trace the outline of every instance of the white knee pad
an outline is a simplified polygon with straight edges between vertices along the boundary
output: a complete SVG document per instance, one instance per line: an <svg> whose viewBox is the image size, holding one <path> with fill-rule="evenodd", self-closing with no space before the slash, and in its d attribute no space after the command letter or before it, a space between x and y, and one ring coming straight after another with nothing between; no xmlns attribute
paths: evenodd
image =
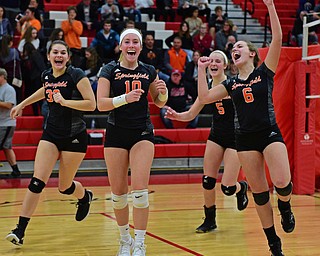
<svg viewBox="0 0 320 256"><path fill-rule="evenodd" d="M133 205L135 208L147 208L149 206L148 193L148 189L144 189L142 190L138 190L132 191L132 195Z"/></svg>
<svg viewBox="0 0 320 256"><path fill-rule="evenodd" d="M126 194L120 195L116 195L112 193L111 194L112 200L112 204L114 209L122 209L126 207L128 203L128 198L127 200L128 195Z"/></svg>

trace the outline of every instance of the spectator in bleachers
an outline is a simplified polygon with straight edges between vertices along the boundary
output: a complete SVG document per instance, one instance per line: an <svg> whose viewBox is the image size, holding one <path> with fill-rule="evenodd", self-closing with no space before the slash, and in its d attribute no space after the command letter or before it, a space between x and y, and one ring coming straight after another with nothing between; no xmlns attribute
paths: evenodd
<svg viewBox="0 0 320 256"><path fill-rule="evenodd" d="M18 49L21 55L23 52L23 48L26 43L32 43L35 48L35 49L39 49L40 43L40 41L38 37L38 32L35 28L31 26L32 27L28 27L28 29L27 29L19 43L18 48Z"/></svg>
<svg viewBox="0 0 320 256"><path fill-rule="evenodd" d="M14 31L10 22L8 18L6 18L6 11L4 7L2 6L0 6L0 42L4 35L9 35L13 36Z"/></svg>
<svg viewBox="0 0 320 256"><path fill-rule="evenodd" d="M20 20L17 19L19 19L19 15L17 15L16 19L19 20L15 23L17 24L17 28L16 26L17 31L21 33L21 39L28 27L32 26L33 27L39 32L40 31L42 26L40 21L39 20L35 18L35 11L36 9L32 7L28 7L25 12L25 15L20 18Z"/></svg>
<svg viewBox="0 0 320 256"><path fill-rule="evenodd" d="M140 11L140 12L144 14L148 14L149 19L150 21L152 20L159 21L160 13L160 12L157 8L153 8L154 2L153 0L134 0L135 4L135 9Z"/></svg>
<svg viewBox="0 0 320 256"><path fill-rule="evenodd" d="M125 28L135 28L135 22L132 20L127 20L125 23Z"/></svg>
<svg viewBox="0 0 320 256"><path fill-rule="evenodd" d="M98 82L97 74L102 65L102 61L95 49L94 47L89 47L85 49L85 58L80 68L83 70L90 81L92 89L96 96L97 86L97 80Z"/></svg>
<svg viewBox="0 0 320 256"><path fill-rule="evenodd" d="M214 12L210 17L209 22L209 32L211 36L215 39L215 34L223 28L224 24L227 19L227 13L223 14L223 11L222 6L216 6Z"/></svg>
<svg viewBox="0 0 320 256"><path fill-rule="evenodd" d="M89 0L83 0L76 6L77 10L77 14L76 19L80 21L81 21L82 24L84 29L89 30L94 30L98 29L99 25L98 16L98 9L96 5Z"/></svg>
<svg viewBox="0 0 320 256"><path fill-rule="evenodd" d="M64 33L64 37L65 41L68 45L70 48L71 53L72 51L71 61L72 65L78 68L82 61L82 52L81 54L82 44L80 38L81 35L83 31L83 27L81 22L77 20L76 19L77 14L77 10L75 6L71 6L67 8L68 18L68 20L65 20L61 22L61 29L62 29Z"/></svg>
<svg viewBox="0 0 320 256"><path fill-rule="evenodd" d="M189 28L190 34L192 37L196 34L199 33L200 27L203 23L202 19L198 17L199 13L199 10L197 6L193 11L192 14L192 16L185 19L185 21L189 24Z"/></svg>
<svg viewBox="0 0 320 256"><path fill-rule="evenodd" d="M60 28L55 28L52 32L47 42L46 47L46 52L48 51L52 42L56 40L60 40L64 41L64 33L62 29Z"/></svg>
<svg viewBox="0 0 320 256"><path fill-rule="evenodd" d="M171 129L175 128L174 127L173 122L169 119L165 117L167 110L168 107L170 107L178 112L182 112L186 111L192 106L188 104L188 93L182 79L182 73L178 70L173 70L170 77L169 81L165 84L167 84L168 92L168 100L163 108L160 109L160 116L162 121L166 128ZM198 124L198 116L191 120L188 125L187 128L196 128Z"/></svg>
<svg viewBox="0 0 320 256"><path fill-rule="evenodd" d="M7 79L7 74L6 69L0 68L0 150L3 150L6 158L12 169L11 176L15 177L19 177L21 174L16 161L16 157L14 152L12 148L12 140L16 126L16 120L10 118L10 112L12 108L16 105L16 97L15 90L8 84Z"/></svg>
<svg viewBox="0 0 320 256"><path fill-rule="evenodd" d="M174 70L178 70L182 73L184 73L185 67L188 61L187 53L181 48L182 44L182 42L181 38L177 36L177 37L174 38L173 42L173 46L165 52L164 57L164 69L166 74L171 75L172 71Z"/></svg>
<svg viewBox="0 0 320 256"><path fill-rule="evenodd" d="M10 85L12 85L12 83L14 76L19 79L22 80L20 64L20 56L19 51L15 48L11 47L13 46L13 38L9 35L4 35L1 42L0 61L0 67L4 68L7 72L7 80ZM14 86L15 92L16 90L17 103L21 102L22 98L22 87L18 88L17 86Z"/></svg>
<svg viewBox="0 0 320 256"><path fill-rule="evenodd" d="M208 32L208 28L206 23L203 23L200 27L200 32L193 37L193 42L194 50L196 50L200 51L201 55L203 55L208 56L214 49L214 41L210 34Z"/></svg>
<svg viewBox="0 0 320 256"><path fill-rule="evenodd" d="M298 12L296 13L300 14L302 12L306 12L308 13L313 11L315 7L315 0L299 0L299 5Z"/></svg>
<svg viewBox="0 0 320 256"><path fill-rule="evenodd" d="M129 20L132 20L136 22L141 22L142 19L140 10L137 10L135 6L135 2L133 0L132 3L129 7L126 12L126 18L127 16Z"/></svg>
<svg viewBox="0 0 320 256"><path fill-rule="evenodd" d="M226 43L224 52L226 55L229 61L233 60L232 59L232 49L234 45L237 41L234 35L229 35L227 39L227 43Z"/></svg>
<svg viewBox="0 0 320 256"><path fill-rule="evenodd" d="M22 75L24 83L24 94L25 98L30 96L40 88L42 87L41 74L47 67L41 54L39 50L36 49L32 43L26 42L23 47L21 59L21 65ZM41 114L41 107L43 102L42 100L36 102L32 104L33 113L36 117Z"/></svg>
<svg viewBox="0 0 320 256"><path fill-rule="evenodd" d="M216 33L215 42L215 49L218 50L225 51L225 48L228 40L228 36L231 35L232 35L237 39L236 27L231 20L226 20L222 29Z"/></svg>
<svg viewBox="0 0 320 256"><path fill-rule="evenodd" d="M181 18L184 20L192 15L192 11L193 11L192 5L191 5L189 0L179 0L178 3L177 14L183 17Z"/></svg>
<svg viewBox="0 0 320 256"><path fill-rule="evenodd" d="M6 16L9 20L12 27L15 29L16 24L15 19L17 15L17 14L21 12L20 5L20 1L18 0L1 0L1 6L3 6L5 8L6 12Z"/></svg>
<svg viewBox="0 0 320 256"><path fill-rule="evenodd" d="M160 16L163 16L163 20L166 22L170 20L172 22L176 21L175 20L175 11L173 8L173 0L156 0L156 6L159 11L160 9Z"/></svg>
<svg viewBox="0 0 320 256"><path fill-rule="evenodd" d="M34 8L35 10L35 18L39 20L42 24L44 18L43 17L45 12L44 7L44 5L39 5L39 1L37 0L30 0L28 6L26 7L30 8Z"/></svg>
<svg viewBox="0 0 320 256"><path fill-rule="evenodd" d="M182 79L186 89L187 89L188 93L191 97L193 102L195 101L198 95L197 89L198 75L198 60L201 56L201 52L197 50L196 49L193 53L192 61L187 63L185 70L185 72Z"/></svg>
<svg viewBox="0 0 320 256"><path fill-rule="evenodd" d="M182 41L182 46L181 46L184 51L187 52L188 56L188 61L190 61L192 60L193 48L193 42L192 37L190 34L189 28L189 24L185 21L184 21L180 24L178 32L173 33L172 35L165 39L165 42L169 49L173 46L173 41L176 36L180 37Z"/></svg>
<svg viewBox="0 0 320 256"><path fill-rule="evenodd" d="M117 58L118 58L120 50L119 49L119 42L120 38L118 33L112 29L111 21L107 20L106 19L103 23L103 29L100 30L97 34L93 40L90 45L90 47L94 47L102 60L104 64L105 64Z"/></svg>
<svg viewBox="0 0 320 256"><path fill-rule="evenodd" d="M194 1L196 5L199 9L199 16L204 16L206 20L206 22L210 22L209 21L211 14L211 10L208 3L208 0L194 0Z"/></svg>
<svg viewBox="0 0 320 256"><path fill-rule="evenodd" d="M156 47L154 37L151 33L147 33L145 36L144 40L144 44L141 52L139 56L139 60L147 64L154 66L158 74L159 78L165 81L168 81L169 77L168 75L162 72L163 68L163 53L162 49Z"/></svg>
<svg viewBox="0 0 320 256"><path fill-rule="evenodd" d="M101 16L102 20L106 20L117 21L121 20L121 15L120 10L118 5L114 3L114 0L106 0L106 4L104 4L101 8Z"/></svg>
<svg viewBox="0 0 320 256"><path fill-rule="evenodd" d="M307 13L306 11L301 11L297 17L296 17L292 31L291 40L291 45L301 47L303 42L303 17L308 14ZM308 39L308 44L317 44L318 42L318 37L316 33L317 27L318 26L313 26L309 28ZM313 20L313 16L307 16L307 21L310 22Z"/></svg>

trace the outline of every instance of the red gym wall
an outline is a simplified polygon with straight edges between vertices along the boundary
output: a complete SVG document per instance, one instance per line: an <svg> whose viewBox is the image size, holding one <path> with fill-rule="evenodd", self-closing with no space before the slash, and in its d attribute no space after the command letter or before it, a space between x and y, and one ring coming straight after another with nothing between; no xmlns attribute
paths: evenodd
<svg viewBox="0 0 320 256"><path fill-rule="evenodd" d="M278 67L276 71L273 96L277 120L287 146L294 188L293 192L296 194L313 194L316 188L320 188L320 99L314 99L306 100L306 95L320 95L320 62L317 60L307 62L301 61L302 55L302 48L283 47L281 51L281 55ZM316 55L320 54L320 46L309 46L308 51L308 55ZM264 59L268 51L267 47L260 50L261 59Z"/></svg>

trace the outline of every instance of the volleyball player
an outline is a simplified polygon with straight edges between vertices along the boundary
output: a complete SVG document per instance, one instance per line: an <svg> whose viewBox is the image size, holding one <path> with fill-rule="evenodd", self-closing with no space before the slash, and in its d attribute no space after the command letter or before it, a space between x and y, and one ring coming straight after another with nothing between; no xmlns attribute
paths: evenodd
<svg viewBox="0 0 320 256"><path fill-rule="evenodd" d="M231 98L228 96L223 99L215 102L209 101L206 104L212 103L214 105L211 130L207 142L204 157L204 173L202 178L202 182L204 197L204 209L205 217L204 221L196 230L197 233L203 233L208 232L217 228L216 221L216 193L215 188L219 170L222 160L224 163L224 170L221 182L221 190L225 195L230 196L236 194L237 200L237 207L239 211L243 210L247 207L248 203L247 191L248 187L247 183L244 181L237 182L240 168L240 163L235 148L234 119L234 110ZM216 50L211 53L209 57L211 62L208 67L208 71L211 77L209 88L212 88L226 80L225 70L228 64L228 60L226 56L222 51ZM200 103L198 97L195 102L189 110L185 112L179 113L167 106L166 118L181 121L189 121L195 118L200 112L204 105Z"/></svg>
<svg viewBox="0 0 320 256"><path fill-rule="evenodd" d="M145 255L146 251L144 244L149 212L148 185L154 153L154 141L153 126L150 119L148 108L148 100L147 96L149 91L153 102L160 108L164 106L168 98L168 94L165 82L159 79L154 67L138 61L138 57L142 49L142 37L139 31L135 29L125 29L120 36L120 45L121 55L119 61L110 62L101 69L99 74L97 99L99 111L111 111L108 118L104 153L112 194L112 202L120 234L120 246L118 255L131 255L131 251L133 256ZM128 170L129 166L131 171L131 191L133 207L133 216L135 239L131 237L129 228L128 185Z"/></svg>
<svg viewBox="0 0 320 256"><path fill-rule="evenodd" d="M290 202L292 191L292 187L290 169L286 147L276 121L272 99L272 94L275 71L279 60L282 42L282 33L280 24L273 1L274 0L264 0L270 16L272 35L272 39L268 53L263 63L258 67L259 58L257 49L251 42L238 41L234 46L232 50L232 58L239 71L237 76L228 80L208 91L205 76L205 71L212 61L207 57L201 57L198 62L199 66L199 77L198 90L200 102L211 100L217 100L225 97L229 94L233 101L235 108L236 147L239 159L247 179L252 191L256 209L273 256L283 255L281 241L280 237L276 234L268 184L265 173L264 163L266 162L268 166L271 178L278 196L278 206L281 216L281 222L283 230L288 233L292 232L295 227L295 220L291 208Z"/></svg>
<svg viewBox="0 0 320 256"><path fill-rule="evenodd" d="M85 189L80 182L74 180L75 175L85 155L87 147L87 138L86 125L82 115L82 111L93 111L96 106L95 97L88 79L82 70L68 65L70 57L70 50L67 44L63 41L58 40L53 42L48 50L47 57L53 67L43 72L41 79L44 86L38 90L11 110L11 117L14 118L21 115L23 108L33 103L45 98L48 103L49 109L48 116L44 125L44 130L37 149L34 166L34 173L27 190L23 203L17 227L6 236L6 239L16 245L22 246L24 240L25 232L30 219L36 208L42 191L48 181L57 160L60 159L59 174L59 190L62 194L75 196L78 200L77 204L76 221L82 221L89 213L89 209L93 195L91 191Z"/></svg>

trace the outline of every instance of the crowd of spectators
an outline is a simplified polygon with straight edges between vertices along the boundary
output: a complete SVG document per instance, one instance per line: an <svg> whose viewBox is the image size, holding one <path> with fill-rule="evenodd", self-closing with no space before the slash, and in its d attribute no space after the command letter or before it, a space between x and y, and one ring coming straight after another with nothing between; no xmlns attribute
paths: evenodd
<svg viewBox="0 0 320 256"><path fill-rule="evenodd" d="M32 76L33 81L38 81L42 70L47 67L46 52L51 42L57 39L63 40L69 45L72 52L71 65L82 68L88 76L95 91L97 84L96 75L100 67L111 60L118 59L120 55L119 45L119 34L125 27L133 27L141 21L141 14L147 14L150 20L174 21L177 15L183 18L178 30L168 37L162 39L169 49L165 50L157 43L154 31L142 31L144 38L144 46L140 57L141 61L155 66L160 78L171 84L173 71L179 71L181 78L179 82L185 87L187 92L186 104L192 104L197 96L197 59L201 56L207 56L214 50L220 50L226 53L230 63L227 72L229 76L237 75L237 70L231 61L231 50L233 45L237 40L237 28L224 12L222 6L217 6L211 11L207 0L197 0L189 1L179 0L176 12L173 8L173 0L134 0L132 6L124 8L118 0L80 0L76 6L70 6L67 10L68 18L61 22L61 27L53 29L49 37L44 36L43 27L45 17L44 0L29 0L18 6L13 21L12 20L12 2L0 7L0 38L1 42L0 61L0 66L7 70L9 85L12 81L13 76L19 76L24 82L24 88L15 88L18 103L25 97L34 91L39 85L31 85L32 81L27 76L29 70L37 69ZM319 19L320 2L317 6L314 1L308 0L301 0L291 40L296 42L299 47L302 43L302 17L308 14L309 19ZM89 31L95 35L88 48L82 47L80 37L83 33ZM309 40L312 44L318 41L315 31L310 30ZM12 39L13 35L20 35L20 41L17 46L18 51L14 48ZM34 110L35 115L40 114L35 105ZM37 59L42 55L44 65ZM7 5L10 11L9 15L6 9ZM13 73L13 67L17 70Z"/></svg>

